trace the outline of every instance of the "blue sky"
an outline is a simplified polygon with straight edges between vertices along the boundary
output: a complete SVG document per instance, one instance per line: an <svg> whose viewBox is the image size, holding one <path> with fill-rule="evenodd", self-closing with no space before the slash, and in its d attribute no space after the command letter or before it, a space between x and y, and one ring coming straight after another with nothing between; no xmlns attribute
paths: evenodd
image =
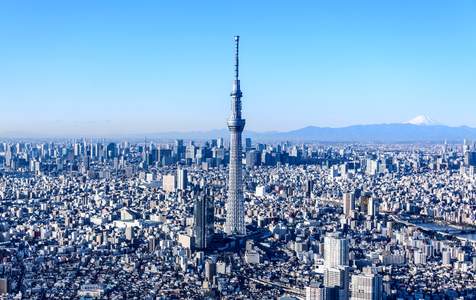
<svg viewBox="0 0 476 300"><path fill-rule="evenodd" d="M476 1L403 0L375 1L105 1L0 1L0 132L20 132L66 134L144 133L165 131L204 130L224 127L230 108L229 97L233 73L233 35L241 34L241 82L244 95L243 106L248 130L289 130L309 125L326 126L343 126L356 124L402 122L422 113L444 124L476 126Z"/></svg>

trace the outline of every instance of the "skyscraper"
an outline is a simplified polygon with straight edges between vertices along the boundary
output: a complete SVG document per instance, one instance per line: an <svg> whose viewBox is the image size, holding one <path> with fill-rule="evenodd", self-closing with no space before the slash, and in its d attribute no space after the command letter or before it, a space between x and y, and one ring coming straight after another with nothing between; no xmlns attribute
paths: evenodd
<svg viewBox="0 0 476 300"><path fill-rule="evenodd" d="M377 274L373 274L373 271L369 270L364 270L363 274L352 275L351 284L351 300L382 300L383 296L383 286L382 277Z"/></svg>
<svg viewBox="0 0 476 300"><path fill-rule="evenodd" d="M334 294L332 298L338 300L342 299L344 300L348 299L349 281L349 266L339 266L337 267L326 268L324 271L324 286L327 288L332 289Z"/></svg>
<svg viewBox="0 0 476 300"><path fill-rule="evenodd" d="M183 141L184 140L179 139L175 141L175 146L174 151L177 158L179 160L185 157L185 147Z"/></svg>
<svg viewBox="0 0 476 300"><path fill-rule="evenodd" d="M341 237L336 233L332 233L334 234L330 234L324 238L324 252L325 266L328 267L347 266L349 263L349 250L348 243L347 239Z"/></svg>
<svg viewBox="0 0 476 300"><path fill-rule="evenodd" d="M198 249L206 249L209 245L210 241L213 236L214 230L214 210L213 199L210 195L204 194L206 195L200 195L195 199L194 206L194 225L195 247Z"/></svg>
<svg viewBox="0 0 476 300"><path fill-rule="evenodd" d="M246 138L245 141L245 150L248 151L252 148L252 142L251 138Z"/></svg>
<svg viewBox="0 0 476 300"><path fill-rule="evenodd" d="M223 148L224 146L224 142L223 138L218 138L217 141L217 147L219 148Z"/></svg>
<svg viewBox="0 0 476 300"><path fill-rule="evenodd" d="M343 201L343 210L344 214L346 217L350 217L352 213L355 209L355 194L351 192L348 192L344 194Z"/></svg>
<svg viewBox="0 0 476 300"><path fill-rule="evenodd" d="M367 213L368 216L375 217L377 214L378 216L379 205L379 201L373 197L371 197L368 202L368 206Z"/></svg>
<svg viewBox="0 0 476 300"><path fill-rule="evenodd" d="M228 198L226 207L227 211L225 227L225 233L229 235L238 234L245 234L244 215L244 202L242 182L242 134L245 124L245 120L241 116L241 101L242 93L240 89L239 70L239 36L235 36L235 77L231 94L232 99L231 104L232 113L227 123L230 133L230 150L229 177Z"/></svg>
<svg viewBox="0 0 476 300"><path fill-rule="evenodd" d="M178 168L177 169L177 189L182 190L182 191L186 190L188 185L187 170L180 167Z"/></svg>

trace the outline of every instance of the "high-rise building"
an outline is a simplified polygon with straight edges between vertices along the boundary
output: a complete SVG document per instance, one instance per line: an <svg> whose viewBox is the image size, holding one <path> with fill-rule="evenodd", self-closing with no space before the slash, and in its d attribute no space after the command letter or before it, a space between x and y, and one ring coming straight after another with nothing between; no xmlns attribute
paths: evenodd
<svg viewBox="0 0 476 300"><path fill-rule="evenodd" d="M239 36L235 36L235 78L233 82L233 88L231 94L232 99L231 103L232 113L227 123L230 133L230 151L229 176L228 197L226 207L226 214L225 233L229 235L238 234L240 235L245 234L244 213L244 200L242 182L242 134L245 124L245 119L242 119L241 112L241 101L242 93L240 89L239 70Z"/></svg>
<svg viewBox="0 0 476 300"><path fill-rule="evenodd" d="M126 240L131 241L133 240L135 235L134 231L134 227L130 226L127 226L125 232L125 234Z"/></svg>
<svg viewBox="0 0 476 300"><path fill-rule="evenodd" d="M378 160L374 159L369 159L367 160L366 171L367 175L374 176L378 173L379 165Z"/></svg>
<svg viewBox="0 0 476 300"><path fill-rule="evenodd" d="M386 229L387 227L386 233L387 237L390 237L390 239L393 235L393 222L391 221L387 221Z"/></svg>
<svg viewBox="0 0 476 300"><path fill-rule="evenodd" d="M209 147L214 148L212 147L217 147L217 139L211 139Z"/></svg>
<svg viewBox="0 0 476 300"><path fill-rule="evenodd" d="M185 147L183 141L184 140L179 139L175 141L175 145L174 149L175 155L179 160L185 157Z"/></svg>
<svg viewBox="0 0 476 300"><path fill-rule="evenodd" d="M421 250L417 250L419 251L414 251L414 264L417 265L425 265L427 262L427 255Z"/></svg>
<svg viewBox="0 0 476 300"><path fill-rule="evenodd" d="M170 174L168 175L163 175L162 180L162 188L165 192L169 192L170 193L175 192L176 188L176 179L175 175Z"/></svg>
<svg viewBox="0 0 476 300"><path fill-rule="evenodd" d="M114 143L109 143L106 148L106 156L109 160L110 159L117 157L117 145Z"/></svg>
<svg viewBox="0 0 476 300"><path fill-rule="evenodd" d="M379 205L379 201L373 197L371 197L368 202L368 206L367 213L368 216L375 217L377 214L378 216Z"/></svg>
<svg viewBox="0 0 476 300"><path fill-rule="evenodd" d="M205 277L210 283L213 279L213 278L216 274L216 263L211 260L207 260L205 263Z"/></svg>
<svg viewBox="0 0 476 300"><path fill-rule="evenodd" d="M465 151L464 156L464 162L465 166L476 166L476 151L472 151L468 150L469 151Z"/></svg>
<svg viewBox="0 0 476 300"><path fill-rule="evenodd" d="M159 149L158 150L158 162L163 165L169 165L173 162L172 151L171 149L167 149L161 148Z"/></svg>
<svg viewBox="0 0 476 300"><path fill-rule="evenodd" d="M251 168L255 166L258 166L260 162L260 154L259 152L255 150L251 150L246 153L246 166L247 168Z"/></svg>
<svg viewBox="0 0 476 300"><path fill-rule="evenodd" d="M314 185L313 181L311 179L307 179L305 182L305 191L306 197L310 198L312 194L312 192Z"/></svg>
<svg viewBox="0 0 476 300"><path fill-rule="evenodd" d="M157 239L153 236L151 237L149 237L148 242L148 246L149 252L152 252L156 250L157 244Z"/></svg>
<svg viewBox="0 0 476 300"><path fill-rule="evenodd" d="M8 279L6 278L0 278L0 295L7 294L8 292Z"/></svg>
<svg viewBox="0 0 476 300"><path fill-rule="evenodd" d="M355 194L350 192L348 192L344 194L343 201L343 210L344 214L346 217L350 217L352 213L355 209Z"/></svg>
<svg viewBox="0 0 476 300"><path fill-rule="evenodd" d="M324 239L324 258L326 267L330 267L347 266L349 263L349 251L348 240L344 238L340 237L340 235L336 233L327 235Z"/></svg>
<svg viewBox="0 0 476 300"><path fill-rule="evenodd" d="M447 249L444 249L442 252L442 264L448 266L452 265L451 264L451 251Z"/></svg>
<svg viewBox="0 0 476 300"><path fill-rule="evenodd" d="M246 138L245 141L245 150L248 151L252 149L252 142L251 138Z"/></svg>
<svg viewBox="0 0 476 300"><path fill-rule="evenodd" d="M214 207L213 198L209 195L199 195L196 199L194 203L194 225L195 247L197 249L206 249L209 245L214 233Z"/></svg>
<svg viewBox="0 0 476 300"><path fill-rule="evenodd" d="M185 151L185 159L187 159L194 160L195 158L196 150L196 146L192 143L194 142L191 142L186 146Z"/></svg>
<svg viewBox="0 0 476 300"><path fill-rule="evenodd" d="M187 189L188 181L187 174L187 170L182 168L178 168L177 171L177 189L183 191Z"/></svg>
<svg viewBox="0 0 476 300"><path fill-rule="evenodd" d="M307 286L305 290L306 296L305 300L324 300L326 299L325 290L326 290L325 287L321 286Z"/></svg>
<svg viewBox="0 0 476 300"><path fill-rule="evenodd" d="M324 271L324 286L330 289L334 289L334 295L333 299L340 299L344 300L348 299L349 281L349 266L340 266L338 267L326 268Z"/></svg>
<svg viewBox="0 0 476 300"><path fill-rule="evenodd" d="M351 300L382 300L383 296L383 285L382 276L373 273L365 269L363 274L352 275L351 284Z"/></svg>

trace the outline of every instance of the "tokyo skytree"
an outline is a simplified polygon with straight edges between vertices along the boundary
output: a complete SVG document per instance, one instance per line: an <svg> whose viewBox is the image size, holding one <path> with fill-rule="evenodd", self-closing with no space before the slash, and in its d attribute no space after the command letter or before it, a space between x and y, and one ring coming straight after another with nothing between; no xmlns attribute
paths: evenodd
<svg viewBox="0 0 476 300"><path fill-rule="evenodd" d="M233 82L233 86L231 94L231 115L228 120L227 124L230 132L230 151L229 176L228 197L226 207L226 213L225 233L229 235L242 235L246 233L244 222L244 200L242 182L242 134L245 124L245 119L242 119L241 112L241 101L242 93L240 89L239 70L239 36L235 36L235 77Z"/></svg>

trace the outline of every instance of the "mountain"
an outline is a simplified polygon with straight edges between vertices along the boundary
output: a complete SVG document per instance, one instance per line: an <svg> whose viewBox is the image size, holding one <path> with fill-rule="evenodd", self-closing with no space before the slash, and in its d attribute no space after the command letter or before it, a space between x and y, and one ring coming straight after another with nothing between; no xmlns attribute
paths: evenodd
<svg viewBox="0 0 476 300"><path fill-rule="evenodd" d="M424 117L418 117L410 120L414 122L386 124L358 125L335 128L310 126L295 130L282 132L272 131L268 132L244 131L243 136L250 137L256 141L273 141L318 142L358 142L365 143L380 142L385 143L408 142L441 142L445 141L452 142L461 142L465 139L472 140L476 140L476 128L466 127L468 126L454 127L436 124L430 118ZM117 140L125 139L139 141L144 141L145 136L149 140L172 140L177 139L208 140L220 137L228 139L230 134L226 128L207 131L173 132L143 133L123 135L100 136L106 138ZM40 137L36 135L20 134L0 134L0 137L23 138L33 137L38 139ZM54 136L43 136L42 138L50 139Z"/></svg>
<svg viewBox="0 0 476 300"><path fill-rule="evenodd" d="M476 129L468 127L452 127L441 125L429 125L399 124L376 124L374 125L358 125L338 128L318 127L311 126L292 131L280 133L279 136L282 139L299 140L303 141L310 140L328 142L441 142L445 140L452 141L461 141L464 139L476 139Z"/></svg>
<svg viewBox="0 0 476 300"><path fill-rule="evenodd" d="M476 128L472 128L464 126L458 127L453 127L442 125L431 125L424 123L419 123L418 125L406 123L395 123L393 124L358 125L336 128L310 126L295 130L283 132L266 132L244 131L243 136L252 138L258 141L299 141L303 142L307 141L326 142L366 142L370 143L375 142L389 143L398 142L442 142L446 140L450 142L460 142L464 139L476 140ZM220 137L227 139L229 135L228 129L199 132L162 133L150 134L146 137L160 139L172 139L176 138L189 139L210 139Z"/></svg>
<svg viewBox="0 0 476 300"><path fill-rule="evenodd" d="M420 115L404 123L407 124L418 125L422 126L435 125L440 125L439 123L427 116L423 115Z"/></svg>

